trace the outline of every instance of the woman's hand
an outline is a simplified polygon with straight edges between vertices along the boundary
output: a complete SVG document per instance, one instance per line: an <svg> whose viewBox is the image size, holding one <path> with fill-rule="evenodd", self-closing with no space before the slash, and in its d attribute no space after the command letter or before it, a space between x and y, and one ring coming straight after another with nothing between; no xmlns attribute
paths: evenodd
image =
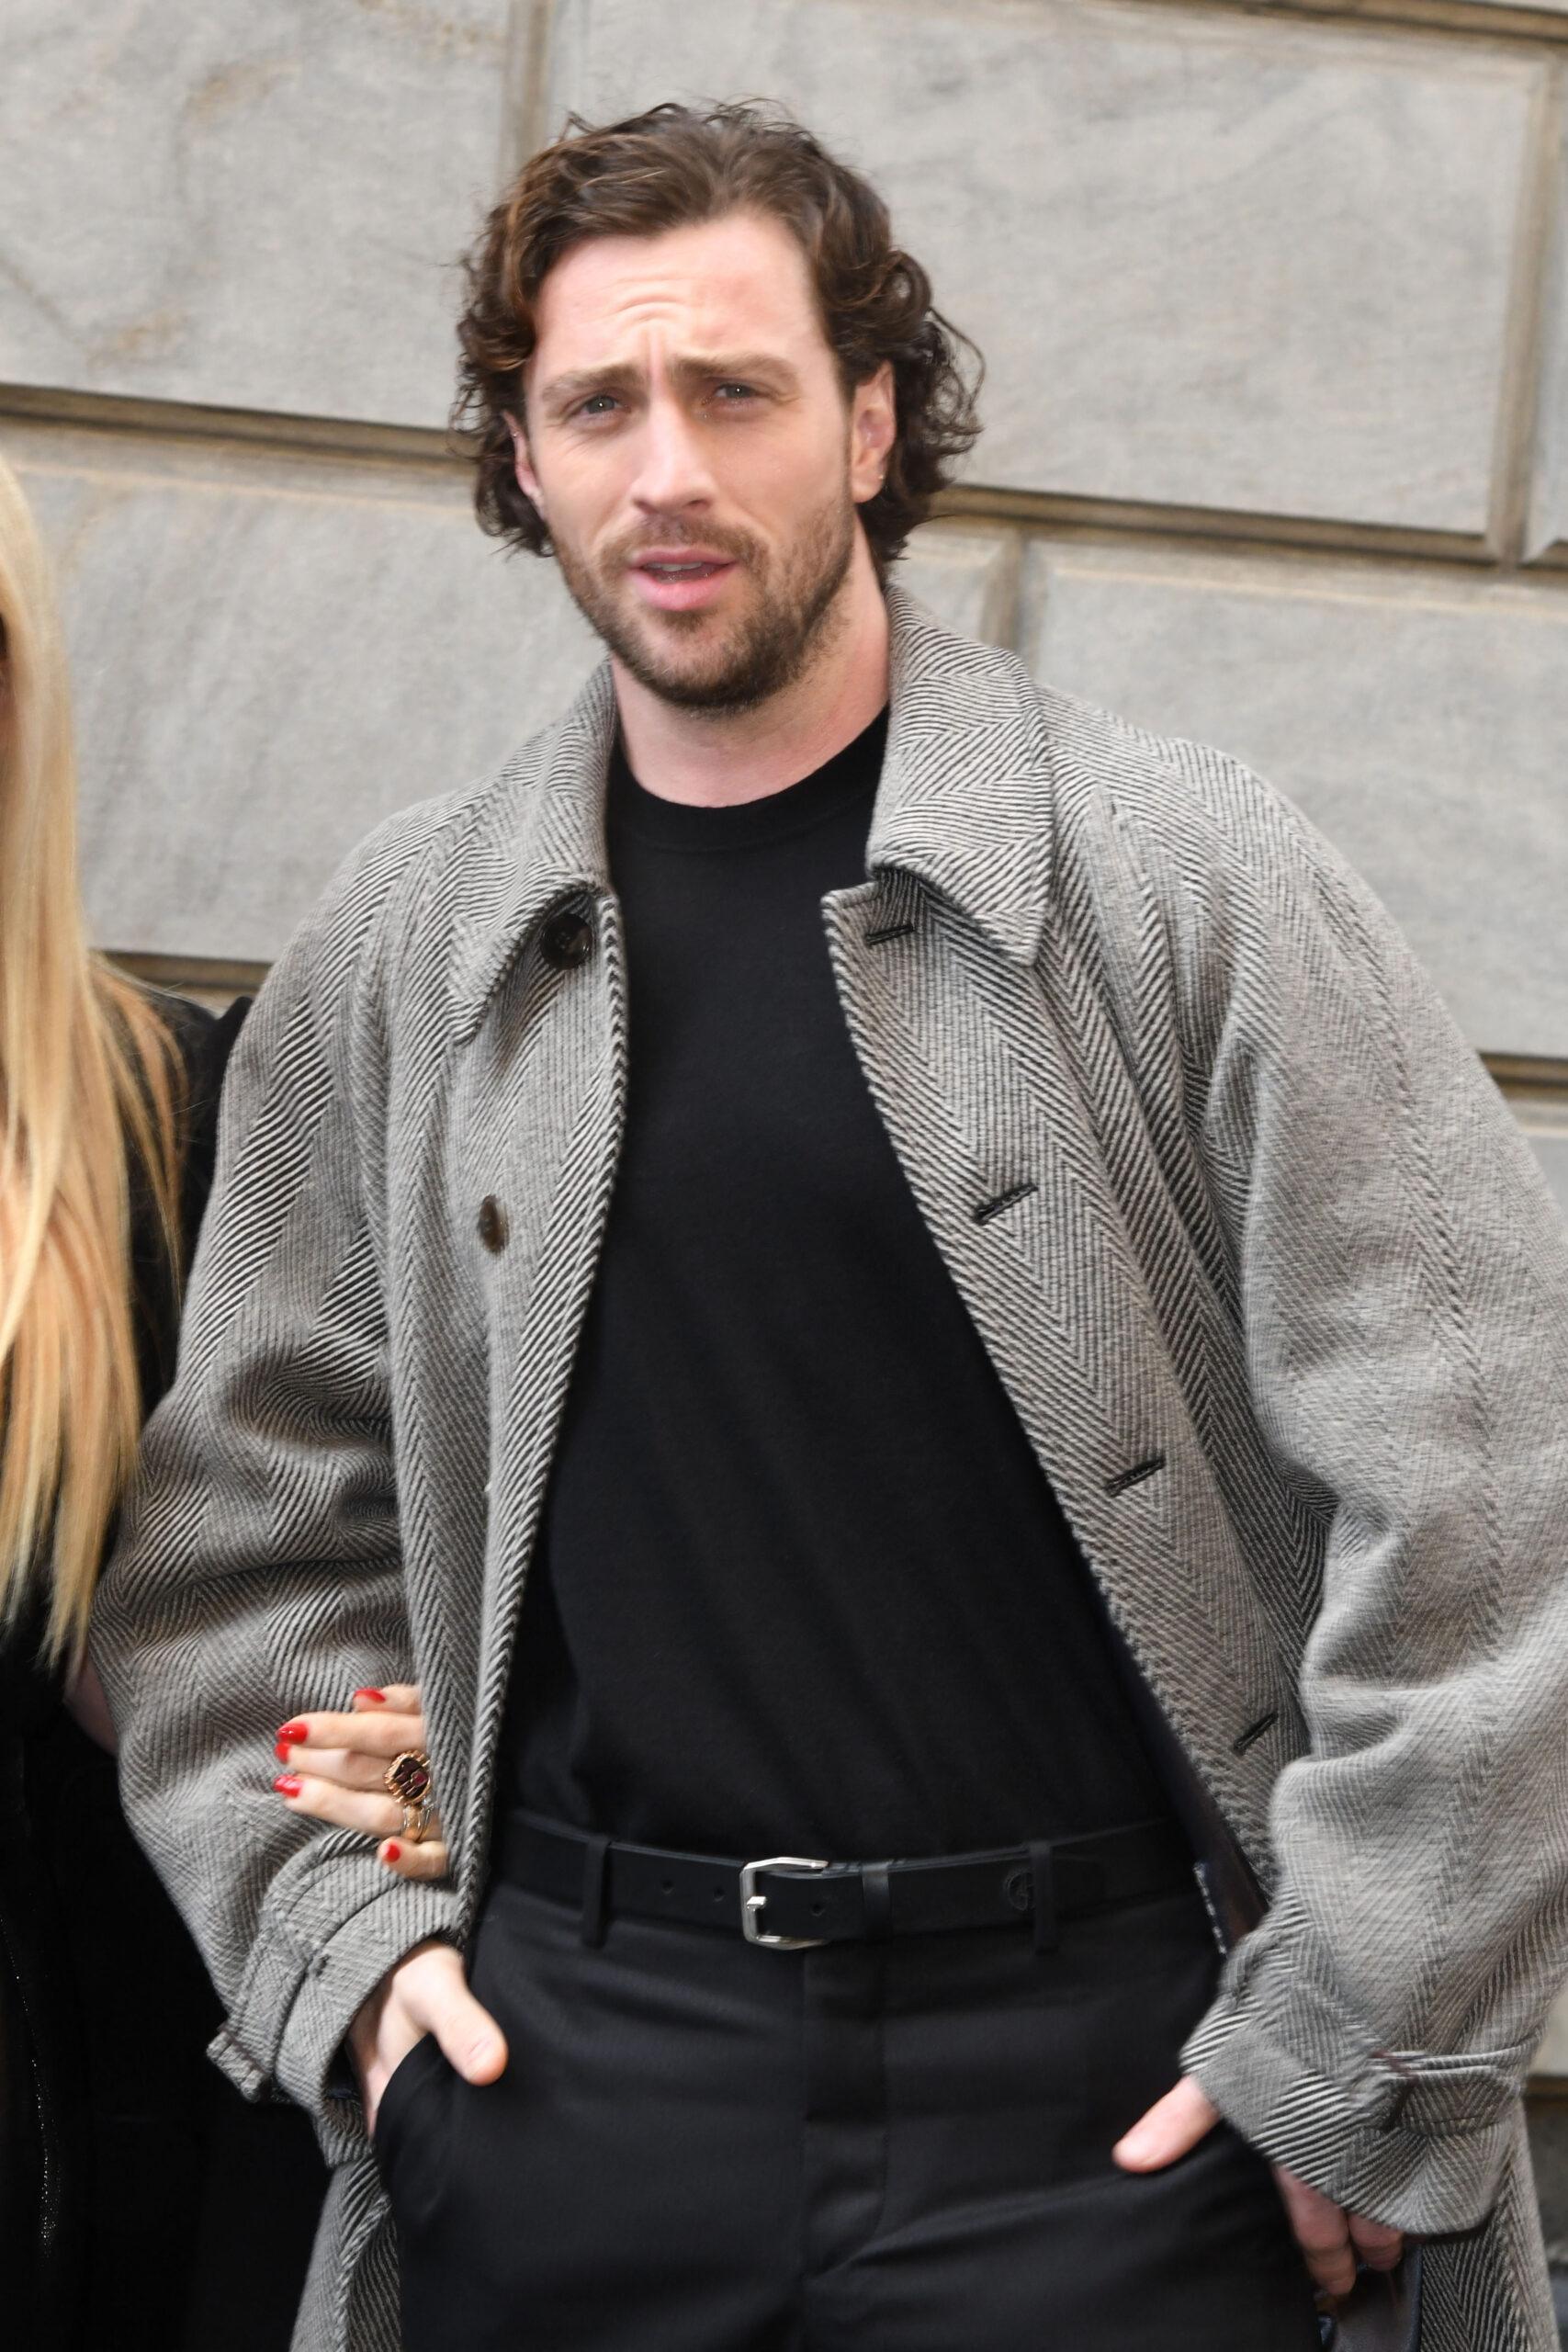
<svg viewBox="0 0 1568 2352"><path fill-rule="evenodd" d="M66 1681L63 1695L64 1706L77 1724L101 1748L112 1755L117 1752L117 1734L101 1682L90 1658L84 1657Z"/></svg>
<svg viewBox="0 0 1568 2352"><path fill-rule="evenodd" d="M448 1855L437 1815L433 1815L425 1836L417 1841L402 1834L403 1804L387 1792L385 1777L389 1763L401 1753L425 1749L425 1730L417 1686L389 1685L385 1690L366 1688L354 1693L348 1713L318 1713L292 1718L277 1734L276 1753L282 1769L273 1784L289 1809L377 1839L378 1860L394 1874L415 1880L434 1880L447 1874Z"/></svg>

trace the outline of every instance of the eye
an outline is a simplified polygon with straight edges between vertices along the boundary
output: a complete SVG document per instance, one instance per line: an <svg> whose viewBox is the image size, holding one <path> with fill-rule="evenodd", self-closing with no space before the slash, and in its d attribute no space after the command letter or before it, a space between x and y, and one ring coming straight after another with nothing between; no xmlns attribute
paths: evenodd
<svg viewBox="0 0 1568 2352"><path fill-rule="evenodd" d="M606 392L591 396L580 404L574 413L580 417L590 417L609 413L615 405L618 404L616 396Z"/></svg>
<svg viewBox="0 0 1568 2352"><path fill-rule="evenodd" d="M714 396L721 404L729 405L744 404L753 401L758 397L753 387L737 380L720 382L715 388Z"/></svg>

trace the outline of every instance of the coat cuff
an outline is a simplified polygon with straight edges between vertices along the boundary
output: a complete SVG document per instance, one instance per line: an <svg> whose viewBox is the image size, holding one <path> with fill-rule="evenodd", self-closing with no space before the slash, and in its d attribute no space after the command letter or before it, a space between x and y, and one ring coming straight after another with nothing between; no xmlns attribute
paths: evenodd
<svg viewBox="0 0 1568 2352"><path fill-rule="evenodd" d="M387 1973L420 1944L433 1939L457 1940L457 1894L450 1885L394 1880L373 1857L339 1855L312 1872L307 1884L290 1889L288 1902L267 1905L240 1996L209 2053L245 2095L254 2100L278 2091L311 2113L330 2162L364 2153L366 2134L353 2069L338 2064L353 2017Z"/></svg>
<svg viewBox="0 0 1568 2352"><path fill-rule="evenodd" d="M1186 2044L1181 2063L1235 2130L1258 2150L1347 2209L1418 2236L1463 2232L1483 2220L1499 2193L1533 2044L1527 2041L1482 2052L1442 2056L1381 2046L1373 2029L1341 2007L1325 1989L1300 1975L1265 1932L1242 1944L1228 1963L1218 1997Z"/></svg>

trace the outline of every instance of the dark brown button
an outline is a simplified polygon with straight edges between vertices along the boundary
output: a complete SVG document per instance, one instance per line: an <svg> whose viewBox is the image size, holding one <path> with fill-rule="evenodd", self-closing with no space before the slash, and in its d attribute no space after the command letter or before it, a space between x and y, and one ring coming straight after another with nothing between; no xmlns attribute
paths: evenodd
<svg viewBox="0 0 1568 2352"><path fill-rule="evenodd" d="M541 939L542 952L548 962L558 968L567 969L581 967L590 957L592 946L592 928L588 920L579 912L568 909L553 916L545 927Z"/></svg>
<svg viewBox="0 0 1568 2352"><path fill-rule="evenodd" d="M508 1236L508 1223L505 1212L495 1196L487 1194L480 1204L477 1223L479 1236L485 1248L492 1253L498 1253L505 1247Z"/></svg>

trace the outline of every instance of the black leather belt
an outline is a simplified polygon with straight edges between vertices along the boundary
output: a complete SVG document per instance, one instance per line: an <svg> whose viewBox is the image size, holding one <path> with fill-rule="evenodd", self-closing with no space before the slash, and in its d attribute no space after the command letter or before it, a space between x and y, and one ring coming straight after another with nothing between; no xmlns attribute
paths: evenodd
<svg viewBox="0 0 1568 2352"><path fill-rule="evenodd" d="M501 1826L494 1863L500 1878L581 1910L584 1941L599 1942L610 1917L622 1914L739 1933L755 1944L779 1949L946 1930L1032 1925L1036 1949L1054 1949L1059 1921L1195 1886L1190 1849L1178 1826L1167 1817L1111 1831L984 1852L924 1860L844 1863L795 1856L746 1862L612 1841L513 1810Z"/></svg>

